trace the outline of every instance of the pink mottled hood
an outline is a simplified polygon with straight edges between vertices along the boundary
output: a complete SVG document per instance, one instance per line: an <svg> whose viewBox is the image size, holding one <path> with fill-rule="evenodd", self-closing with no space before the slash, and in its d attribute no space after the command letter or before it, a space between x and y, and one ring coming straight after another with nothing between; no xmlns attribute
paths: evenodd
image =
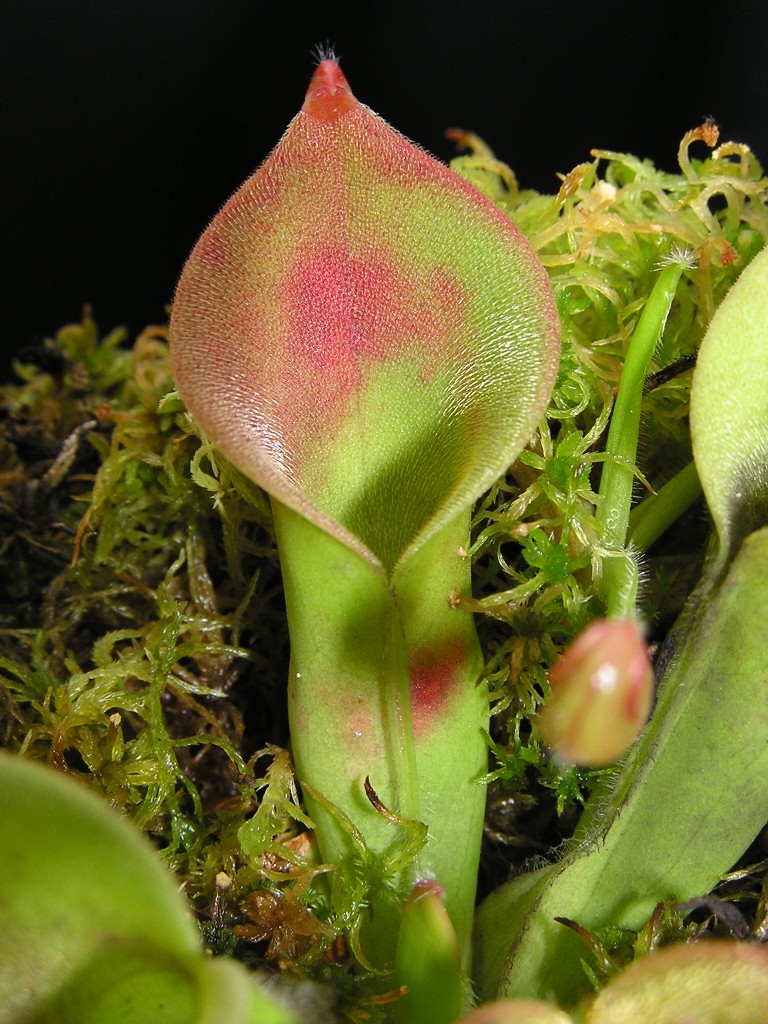
<svg viewBox="0 0 768 1024"><path fill-rule="evenodd" d="M522 447L546 407L558 360L558 328L554 303L543 268L513 223L469 184L401 136L354 98L336 60L326 59L316 68L302 109L268 159L228 201L197 243L179 279L171 323L172 357L178 388L192 415L231 462L284 503L317 523L390 575L403 559L490 485Z"/></svg>

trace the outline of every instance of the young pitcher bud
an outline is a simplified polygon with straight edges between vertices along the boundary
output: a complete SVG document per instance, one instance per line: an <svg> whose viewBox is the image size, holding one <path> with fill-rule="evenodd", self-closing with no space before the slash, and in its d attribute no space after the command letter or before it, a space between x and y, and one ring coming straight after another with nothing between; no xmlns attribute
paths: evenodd
<svg viewBox="0 0 768 1024"><path fill-rule="evenodd" d="M653 690L653 671L640 626L636 621L627 619L600 619L594 621L566 649L549 672L551 695L539 719L539 730L543 740L562 763L586 766L599 766L611 763L623 754L637 737L650 712Z"/></svg>

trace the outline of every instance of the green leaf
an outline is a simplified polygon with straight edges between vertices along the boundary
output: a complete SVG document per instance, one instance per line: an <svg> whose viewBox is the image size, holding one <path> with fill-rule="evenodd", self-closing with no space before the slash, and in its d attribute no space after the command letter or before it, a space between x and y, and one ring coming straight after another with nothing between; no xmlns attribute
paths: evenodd
<svg viewBox="0 0 768 1024"><path fill-rule="evenodd" d="M585 983L578 940L553 919L566 916L593 932L607 924L637 929L659 900L705 894L744 851L768 818L768 796L763 782L768 772L768 718L765 700L768 677L763 641L768 584L768 265L768 249L744 271L720 307L703 342L693 386L691 415L696 466L719 534L720 545L667 641L656 669L660 680L656 706L647 727L612 781L591 796L568 853L558 864L516 879L487 898L478 915L480 985L489 994L532 995L555 993L564 1003L573 1003Z"/></svg>
<svg viewBox="0 0 768 1024"><path fill-rule="evenodd" d="M576 935L553 919L565 916L593 933L606 925L639 929L659 900L684 899L705 893L740 857L768 819L768 712L765 697L768 687L768 669L764 649L765 606L768 601L768 527L748 537L721 585L693 596L668 641L658 670L662 673L656 707L646 729L603 792L593 792L567 854L558 863L514 879L487 898L478 911L476 933L476 978L482 995L557 997L562 1004L571 1006L588 986L581 964L585 949Z"/></svg>
<svg viewBox="0 0 768 1024"><path fill-rule="evenodd" d="M404 909L398 942L396 960L398 984L405 986L406 992L395 1004L395 1018L398 1024L453 1024L461 1011L464 1000L464 990L461 967L461 952L455 931L442 903L440 887L434 883L425 882L417 885L412 892Z"/></svg>
<svg viewBox="0 0 768 1024"><path fill-rule="evenodd" d="M719 307L701 344L691 392L691 431L696 468L720 538L720 562L732 558L744 537L768 521L768 251L766 247L743 271Z"/></svg>
<svg viewBox="0 0 768 1024"><path fill-rule="evenodd" d="M83 786L43 765L0 752L0 971L0 1024L142 1024L294 1024L290 1014L261 992L238 965L205 959L195 925L173 879L144 838Z"/></svg>
<svg viewBox="0 0 768 1024"><path fill-rule="evenodd" d="M656 1024L681 1024L690 1020L702 1024L768 1024L768 949L731 941L704 941L698 944L671 946L632 964L613 979L600 993L584 1017L584 1024L637 1024L642 1020Z"/></svg>

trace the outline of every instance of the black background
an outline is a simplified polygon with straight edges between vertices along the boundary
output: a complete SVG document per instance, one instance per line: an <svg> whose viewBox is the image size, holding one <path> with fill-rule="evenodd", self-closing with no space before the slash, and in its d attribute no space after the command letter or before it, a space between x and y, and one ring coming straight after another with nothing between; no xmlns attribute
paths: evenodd
<svg viewBox="0 0 768 1024"><path fill-rule="evenodd" d="M681 134L712 114L726 137L745 141L768 163L768 3L737 0L728 3L646 0L630 3L496 0L356 3L255 0L4 0L0 16L2 92L2 357L37 341L76 318L87 301L103 330L123 323L134 333L147 323L163 321L181 265L196 238L219 206L266 156L300 106L313 66L312 51L319 43L333 43L355 94L406 135L446 161L453 153L442 132L453 125L476 131L515 169L522 186L555 191L558 173L589 157L590 147L631 150L672 171Z"/></svg>

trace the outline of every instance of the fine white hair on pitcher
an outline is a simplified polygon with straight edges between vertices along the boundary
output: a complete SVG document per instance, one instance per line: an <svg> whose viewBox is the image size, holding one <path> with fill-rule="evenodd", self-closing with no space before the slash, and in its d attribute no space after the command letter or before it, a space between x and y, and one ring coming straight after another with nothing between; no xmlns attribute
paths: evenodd
<svg viewBox="0 0 768 1024"><path fill-rule="evenodd" d="M339 54L337 54L335 44L328 41L324 43L318 43L313 49L311 55L318 65L326 60L339 61Z"/></svg>

